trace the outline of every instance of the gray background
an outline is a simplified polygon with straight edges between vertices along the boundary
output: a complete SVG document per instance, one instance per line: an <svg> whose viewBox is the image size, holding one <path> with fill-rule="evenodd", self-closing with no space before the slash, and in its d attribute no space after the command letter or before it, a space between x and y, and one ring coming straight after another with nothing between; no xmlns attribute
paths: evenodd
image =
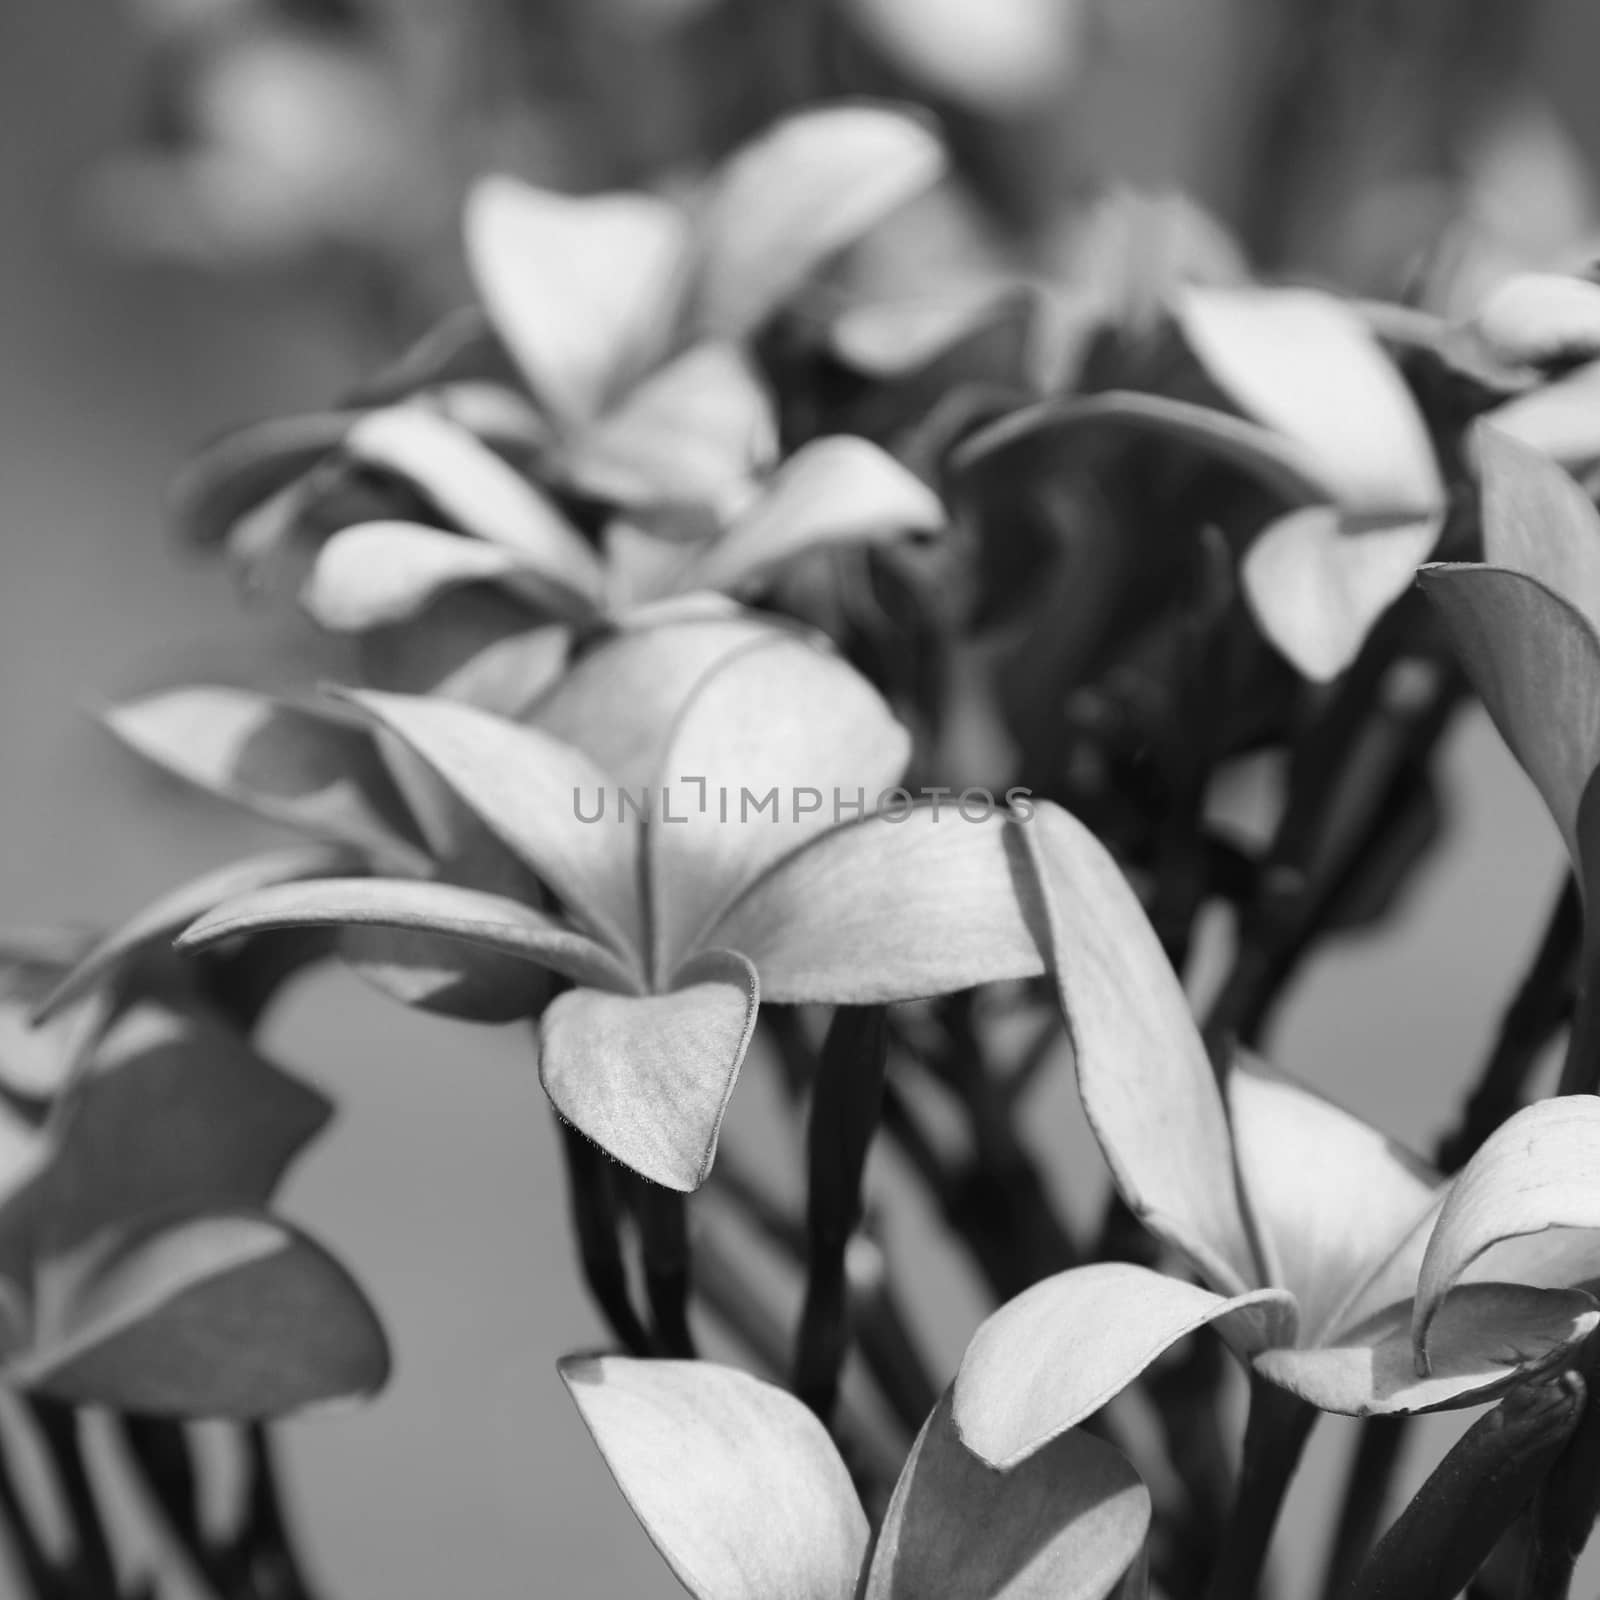
<svg viewBox="0 0 1600 1600"><path fill-rule="evenodd" d="M133 105L132 42L108 0L10 0L0 8L0 789L0 921L109 917L252 842L245 825L200 802L180 802L97 735L85 710L97 700L182 676L233 675L272 658L272 630L239 608L221 571L179 556L161 527L165 476L200 435L252 414L318 403L366 359L315 296L114 263L85 245L75 217L85 167L119 138ZM439 1596L667 1595L675 1588L611 1488L552 1371L556 1356L600 1337L569 1262L560 1171L526 1039L515 1031L458 1029L401 1012L340 977L308 986L284 1015L278 1041L287 1057L338 1095L344 1114L292 1181L287 1202L355 1264L390 1322L399 1354L395 1385L378 1405L289 1428L296 1496L329 1589L352 1600ZM1534 797L1479 715L1469 718L1450 749L1457 805L1448 862L1385 938L1331 954L1296 1000L1276 1058L1407 1139L1426 1145L1469 1074L1556 880L1558 844ZM1208 32L1197 0L1143 0L1190 12L1193 31L1105 100L1101 139L1133 176L1206 180L1199 108L1226 100L1226 35ZM1301 1565L1349 1425L1326 1422L1291 1511L1290 1562ZM1584 109L1583 6L1554 7L1549 61ZM937 1304L939 1356L952 1361L971 1329L976 1300L956 1281L915 1286ZM1053 1095L1036 1125L1043 1145L1083 1152L1067 1096Z"/></svg>

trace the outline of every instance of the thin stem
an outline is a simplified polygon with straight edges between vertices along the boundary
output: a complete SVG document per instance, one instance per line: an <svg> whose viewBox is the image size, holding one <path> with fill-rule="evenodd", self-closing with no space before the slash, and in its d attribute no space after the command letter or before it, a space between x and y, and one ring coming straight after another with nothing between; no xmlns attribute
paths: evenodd
<svg viewBox="0 0 1600 1600"><path fill-rule="evenodd" d="M1586 1398L1576 1430L1541 1482L1531 1507L1527 1557L1518 1600L1567 1600L1576 1565L1592 1533L1600 1506L1600 1408L1596 1407L1592 1384L1600 1361L1600 1345L1591 1343L1583 1364Z"/></svg>
<svg viewBox="0 0 1600 1600"><path fill-rule="evenodd" d="M1307 1403L1251 1373L1248 1416L1241 1468L1233 1510L1223 1534L1220 1551L1207 1588L1208 1600L1250 1600L1260 1585L1264 1564L1281 1507L1312 1426L1319 1413Z"/></svg>
<svg viewBox="0 0 1600 1600"><path fill-rule="evenodd" d="M809 1248L806 1294L795 1355L793 1385L796 1394L826 1422L832 1410L851 1333L846 1257L854 1233L862 1219L862 1183L866 1159L879 1118L887 1059L888 1035L886 1011L882 1006L838 1008L823 1046L813 1093L808 1140L809 1172L807 1221Z"/></svg>
<svg viewBox="0 0 1600 1600"><path fill-rule="evenodd" d="M1597 916L1594 926L1585 928L1578 963L1574 1020L1557 1092L1562 1095L1600 1092L1600 981L1600 920Z"/></svg>
<svg viewBox="0 0 1600 1600"><path fill-rule="evenodd" d="M559 1126L568 1179L571 1211L586 1286L619 1343L633 1356L650 1354L652 1340L630 1297L621 1240L621 1215L610 1159L573 1126L562 1121Z"/></svg>
<svg viewBox="0 0 1600 1600"><path fill-rule="evenodd" d="M52 1600L61 1592L62 1580L35 1528L15 1480L9 1440L0 1439L0 1528L30 1589L37 1600Z"/></svg>
<svg viewBox="0 0 1600 1600"><path fill-rule="evenodd" d="M1346 1475L1344 1492L1322 1588L1322 1600L1337 1600L1357 1573L1375 1542L1409 1433L1410 1418L1374 1416L1362 1420L1357 1444Z"/></svg>
<svg viewBox="0 0 1600 1600"><path fill-rule="evenodd" d="M27 1403L53 1465L72 1530L74 1579L89 1593L115 1597L120 1592L115 1563L100 1506L82 1447L79 1416L74 1409L58 1401L33 1398Z"/></svg>
<svg viewBox="0 0 1600 1600"><path fill-rule="evenodd" d="M267 1427L254 1423L243 1430L242 1442L249 1470L244 1522L238 1543L249 1577L249 1600L314 1600L316 1591L305 1574L296 1551L281 1496L275 1455Z"/></svg>
<svg viewBox="0 0 1600 1600"><path fill-rule="evenodd" d="M656 1346L662 1355L683 1359L693 1358L695 1346L688 1319L691 1261L686 1196L640 1180L633 1188L634 1210L640 1227L640 1243L646 1294L650 1307Z"/></svg>

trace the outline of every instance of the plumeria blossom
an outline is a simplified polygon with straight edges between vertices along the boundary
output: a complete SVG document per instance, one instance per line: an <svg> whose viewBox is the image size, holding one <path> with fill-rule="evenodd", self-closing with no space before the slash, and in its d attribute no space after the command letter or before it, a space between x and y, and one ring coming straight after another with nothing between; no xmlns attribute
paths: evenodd
<svg viewBox="0 0 1600 1600"><path fill-rule="evenodd" d="M897 790L910 754L910 737L869 683L829 651L796 633L733 621L623 635L585 655L521 724L444 699L349 691L343 699L432 774L551 894L553 909L447 882L393 876L335 877L268 886L217 905L182 938L189 949L278 928L362 928L424 943L409 980L443 985L470 974L483 953L527 964L529 995L537 968L550 968L572 984L540 1014L540 1077L558 1112L619 1160L668 1188L694 1189L708 1174L724 1110L753 1029L759 1000L864 1004L920 999L1044 970L1030 922L1018 820L988 797L920 802ZM730 651L728 628L751 631Z"/></svg>
<svg viewBox="0 0 1600 1600"><path fill-rule="evenodd" d="M1240 570L1246 594L1265 634L1305 675L1331 679L1351 661L1375 619L1408 587L1442 531L1446 494L1425 421L1400 376L1354 308L1319 290L1251 289L1188 289L1174 303L1179 328L1209 376L1232 404L1283 439L1323 491L1323 503L1293 509L1273 523L1249 546Z"/></svg>
<svg viewBox="0 0 1600 1600"><path fill-rule="evenodd" d="M440 564L500 561L513 587L555 584L571 604L599 602L597 557L578 555L546 493L572 495L642 519L666 517L702 533L732 531L779 467L774 403L748 351L749 338L838 253L943 174L943 150L920 120L891 108L852 103L797 112L733 154L686 204L639 192L577 198L497 176L479 183L465 212L468 261L488 323L471 314L455 317L371 392L383 400L376 414L336 412L253 427L228 436L191 467L180 488L180 512L200 537L225 537L254 564L282 547L338 474L325 471L329 459L400 476L471 542L452 550L419 534L442 531L425 520L384 536L412 568L423 562L435 588L498 576L469 570L446 579ZM544 491L495 471L495 451L510 455ZM388 415L388 403L409 396L423 402Z"/></svg>
<svg viewBox="0 0 1600 1600"><path fill-rule="evenodd" d="M150 993L87 1019L80 1004L46 1030L28 1028L28 1005L67 971L72 954L34 949L9 953L0 1000L0 1076L8 1093L0 1127L0 1385L71 1401L151 1414L259 1419L372 1392L386 1381L389 1357L378 1317L348 1274L317 1242L272 1210L272 1196L294 1159L325 1125L333 1109L321 1094L256 1053L240 1034L193 996Z"/></svg>
<svg viewBox="0 0 1600 1600"><path fill-rule="evenodd" d="M1139 908L1095 843L1060 813L1040 813L1030 831L1048 911L1062 1001L1073 1033L1082 1102L1118 1189L1134 1213L1199 1276L1201 1284L1131 1264L1107 1263L1062 1272L1018 1296L987 1322L968 1349L954 1388L954 1418L964 1440L988 1463L1010 1466L1098 1409L1180 1338L1210 1324L1257 1373L1323 1409L1353 1414L1412 1412L1480 1403L1560 1360L1600 1322L1600 1305L1574 1286L1594 1276L1593 1240L1577 1233L1550 1260L1508 1242L1551 1228L1584 1229L1600 1189L1581 1180L1578 1147L1600 1156L1600 1101L1555 1100L1523 1112L1490 1140L1447 1191L1420 1163L1353 1116L1261 1065L1240 1062L1220 1090L1179 986ZM1551 1195L1541 1187L1557 1167L1574 1192Z"/></svg>
<svg viewBox="0 0 1600 1600"><path fill-rule="evenodd" d="M1084 1433L1069 1432L1013 1473L996 1473L972 1457L957 1440L946 1395L923 1427L901 1473L875 1541L847 1470L822 1423L791 1394L734 1369L710 1363L584 1356L563 1360L560 1374L631 1508L681 1584L698 1600L1014 1600L1047 1594L1059 1600L1092 1600L1145 1593L1143 1549L1150 1516L1149 1494L1127 1461L1111 1446Z"/></svg>

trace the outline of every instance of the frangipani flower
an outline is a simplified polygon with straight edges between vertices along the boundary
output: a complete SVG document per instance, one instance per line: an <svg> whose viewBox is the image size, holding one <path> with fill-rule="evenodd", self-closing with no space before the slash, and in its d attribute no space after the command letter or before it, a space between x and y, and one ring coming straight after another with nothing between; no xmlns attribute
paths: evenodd
<svg viewBox="0 0 1600 1600"><path fill-rule="evenodd" d="M1205 1286L1125 1263L1084 1266L1045 1280L1001 1308L972 1341L954 1388L954 1416L963 1438L983 1459L1002 1467L1026 1456L1106 1403L1175 1341L1209 1323L1261 1375L1323 1409L1353 1414L1408 1412L1479 1403L1558 1360L1600 1322L1600 1309L1588 1294L1561 1287L1596 1275L1592 1238L1544 1264L1505 1242L1549 1227L1586 1228L1600 1201L1600 1179L1585 1181L1575 1150L1585 1143L1600 1174L1600 1101L1553 1101L1524 1111L1488 1142L1447 1192L1420 1164L1356 1118L1265 1068L1241 1062L1230 1074L1224 1099L1172 971L1136 903L1094 841L1061 814L1041 811L1030 828L1052 930L1054 965L1075 1043L1082 1102L1121 1195L1149 1230L1188 1261ZM1567 1185L1548 1192L1542 1186L1555 1170Z"/></svg>
<svg viewBox="0 0 1600 1600"><path fill-rule="evenodd" d="M425 941L406 981L444 985L471 971L482 953L556 971L573 984L541 1013L540 1078L559 1112L619 1160L665 1186L688 1191L704 1180L762 994L778 1002L881 1003L929 997L992 981L1040 974L1044 964L1016 878L1020 823L988 797L915 804L905 795L879 806L905 773L910 738L869 683L831 653L793 633L733 621L623 635L585 655L522 725L443 699L350 691L343 698L443 784L555 898L556 910L450 883L384 876L288 882L226 901L200 920L180 941L189 949L284 927L383 929L398 937L393 961L403 963L407 939ZM728 629L752 629L731 651Z"/></svg>
<svg viewBox="0 0 1600 1600"><path fill-rule="evenodd" d="M0 1065L9 1094L0 1129L0 1386L143 1413L244 1419L279 1415L325 1401L374 1392L387 1378L389 1353L377 1316L347 1272L315 1241L268 1207L290 1163L326 1124L332 1109L323 1096L255 1053L239 1033L195 1001L143 997L126 1003L98 1036L76 1017L29 1040L24 1019L32 990L58 980L67 962L35 960L12 968L0 1005L5 1049Z"/></svg>
<svg viewBox="0 0 1600 1600"><path fill-rule="evenodd" d="M619 1357L568 1357L560 1372L628 1504L680 1582L698 1600L1015 1600L1048 1595L1054 1600L1091 1600L1144 1594L1143 1546L1150 1517L1149 1494L1126 1460L1112 1447L1082 1432L1068 1433L1014 1472L996 1473L972 1457L955 1437L947 1394L924 1425L899 1478L882 1527L874 1541L848 1472L822 1423L791 1394L736 1370L707 1362L643 1361Z"/></svg>
<svg viewBox="0 0 1600 1600"><path fill-rule="evenodd" d="M1327 503L1291 510L1256 537L1241 563L1245 593L1267 638L1309 678L1330 679L1351 662L1375 619L1408 587L1442 529L1446 495L1425 422L1399 374L1354 308L1323 292L1303 289L1193 289L1180 294L1174 307L1180 329L1205 370L1230 401L1283 439L1301 458L1309 476L1324 487Z"/></svg>

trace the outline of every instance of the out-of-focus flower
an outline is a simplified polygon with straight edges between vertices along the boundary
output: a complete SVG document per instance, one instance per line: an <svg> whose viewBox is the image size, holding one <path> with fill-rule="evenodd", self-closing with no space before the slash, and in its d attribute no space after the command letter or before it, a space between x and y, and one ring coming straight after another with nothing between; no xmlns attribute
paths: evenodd
<svg viewBox="0 0 1600 1600"><path fill-rule="evenodd" d="M777 1002L882 1003L923 998L1044 970L1015 874L1020 823L986 794L916 803L899 785L909 756L909 736L869 684L830 652L799 636L758 626L754 637L726 650L731 622L642 630L594 648L546 694L522 726L447 699L350 692L343 698L422 764L551 892L557 912L439 881L380 877L300 881L271 887L219 904L182 938L189 949L288 926L381 929L423 942L433 983L471 971L475 951L556 970L575 984L541 1011L541 1080L558 1111L615 1157L654 1181L685 1191L704 1181L762 995ZM533 996L532 970L510 995Z"/></svg>
<svg viewBox="0 0 1600 1600"><path fill-rule="evenodd" d="M1149 1493L1116 1449L1084 1433L1068 1433L1014 1472L998 1475L968 1454L955 1434L947 1395L924 1424L901 1473L883 1525L874 1541L846 1468L821 1422L792 1395L736 1370L707 1362L644 1361L606 1356L566 1358L560 1374L627 1501L680 1582L698 1600L738 1600L755 1595L810 1600L988 1600L1044 1592L1065 1600L1102 1600L1114 1594L1144 1594L1143 1545L1150 1518Z"/></svg>
<svg viewBox="0 0 1600 1600"><path fill-rule="evenodd" d="M388 1373L387 1344L375 1313L346 1271L315 1241L271 1210L272 1197L289 1165L326 1124L332 1108L322 1095L264 1058L196 994L123 994L108 1011L97 997L40 1031L29 1027L29 1009L69 969L82 941L58 952L11 948L0 992L0 1079L7 1093L0 1119L0 1384L71 1401L151 1414L243 1418L274 1416L380 1388Z"/></svg>
<svg viewBox="0 0 1600 1600"><path fill-rule="evenodd" d="M1209 1323L1256 1372L1323 1409L1353 1414L1401 1413L1480 1403L1560 1360L1600 1322L1596 1300L1573 1287L1596 1277L1592 1234L1563 1234L1550 1252L1523 1237L1554 1229L1589 1229L1600 1212L1600 1185L1582 1174L1600 1148L1600 1102L1574 1097L1528 1108L1490 1140L1447 1191L1416 1161L1356 1118L1266 1069L1241 1062L1220 1090L1180 988L1140 910L1096 842L1062 813L1041 812L1029 829L1052 930L1054 966L1075 1043L1082 1102L1121 1195L1148 1229L1189 1263L1208 1287L1138 1266L1113 1263L1077 1268L1040 1283L1003 1307L973 1339L954 1387L954 1416L964 1441L998 1467L1021 1460L1107 1402L1176 1341Z"/></svg>

